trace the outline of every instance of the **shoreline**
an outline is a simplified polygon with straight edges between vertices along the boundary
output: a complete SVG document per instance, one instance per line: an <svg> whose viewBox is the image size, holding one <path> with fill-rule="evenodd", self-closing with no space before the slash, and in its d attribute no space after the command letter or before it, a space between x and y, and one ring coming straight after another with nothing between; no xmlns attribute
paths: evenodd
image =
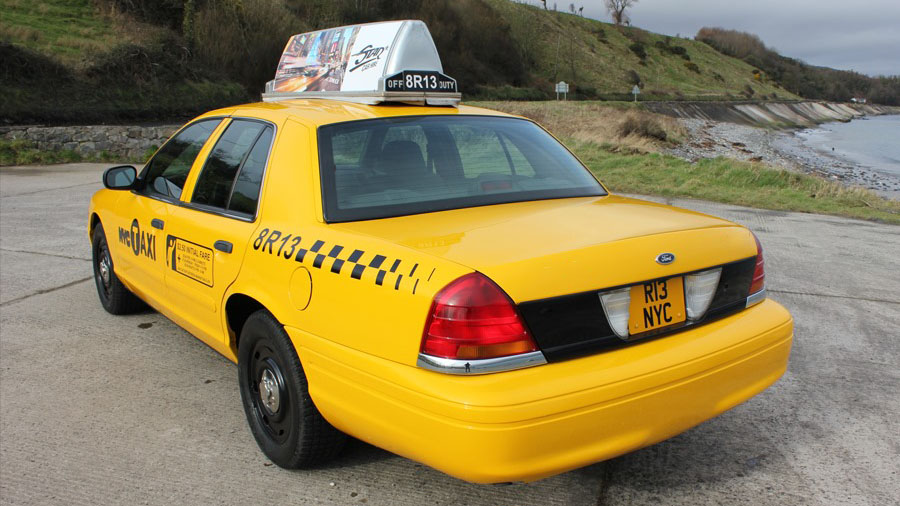
<svg viewBox="0 0 900 506"><path fill-rule="evenodd" d="M851 186L863 187L891 200L900 200L900 177L879 171L837 153L818 150L807 145L797 134L808 129L794 130L779 130L710 120L681 118L680 122L688 132L688 138L680 145L665 151L669 154L693 162L703 158L725 157L745 161L763 163L793 171L816 175Z"/></svg>

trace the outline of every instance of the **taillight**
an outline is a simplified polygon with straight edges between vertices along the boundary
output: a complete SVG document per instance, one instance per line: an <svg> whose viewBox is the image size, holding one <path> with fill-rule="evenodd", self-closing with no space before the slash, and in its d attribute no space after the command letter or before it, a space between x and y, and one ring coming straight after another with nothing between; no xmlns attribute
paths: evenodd
<svg viewBox="0 0 900 506"><path fill-rule="evenodd" d="M470 273L455 280L435 295L425 326L421 348L421 353L436 357L471 360L495 358L537 351L537 347L510 298L492 281L480 273Z"/></svg>
<svg viewBox="0 0 900 506"><path fill-rule="evenodd" d="M759 239L753 233L757 248L757 254L755 267L750 288L748 295L755 294L760 291L765 287L765 276L763 252Z"/></svg>

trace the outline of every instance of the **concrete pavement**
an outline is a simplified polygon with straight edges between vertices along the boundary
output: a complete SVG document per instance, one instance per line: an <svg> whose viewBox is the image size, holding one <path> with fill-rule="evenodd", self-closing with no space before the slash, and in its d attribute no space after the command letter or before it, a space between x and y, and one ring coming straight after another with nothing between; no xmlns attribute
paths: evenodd
<svg viewBox="0 0 900 506"><path fill-rule="evenodd" d="M98 187L103 165L78 165L0 169L0 502L7 504L456 504L515 505L588 504L833 504L888 505L900 503L900 232L900 227L826 216L757 210L681 199L672 203L742 222L758 233L765 248L769 294L789 308L796 319L796 339L788 373L776 385L744 404L677 437L641 451L532 484L485 486L468 484L382 450L355 441L339 460L323 469L292 472L273 467L259 452L243 418L234 366L155 312L116 318L102 311L91 279L90 252L85 223L87 199Z"/></svg>

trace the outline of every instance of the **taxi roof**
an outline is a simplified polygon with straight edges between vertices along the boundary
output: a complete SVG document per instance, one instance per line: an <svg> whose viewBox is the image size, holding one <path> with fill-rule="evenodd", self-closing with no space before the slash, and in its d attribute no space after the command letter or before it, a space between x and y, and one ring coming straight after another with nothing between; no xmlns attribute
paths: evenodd
<svg viewBox="0 0 900 506"><path fill-rule="evenodd" d="M338 100L322 99L294 99L275 102L262 102L239 105L211 111L201 116L223 116L230 115L256 118L279 122L290 118L314 128L323 125L357 120L406 116L447 115L476 115L510 117L518 116L483 108L464 105L457 107L396 104L387 104L369 105Z"/></svg>

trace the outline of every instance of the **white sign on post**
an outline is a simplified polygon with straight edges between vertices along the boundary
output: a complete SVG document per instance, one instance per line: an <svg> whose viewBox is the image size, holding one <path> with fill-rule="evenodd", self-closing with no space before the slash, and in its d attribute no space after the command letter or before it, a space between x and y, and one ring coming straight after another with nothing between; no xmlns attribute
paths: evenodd
<svg viewBox="0 0 900 506"><path fill-rule="evenodd" d="M557 96L557 100L559 100L559 94L562 93L564 94L564 100L566 99L566 95L569 91L569 84L563 81L561 81L555 84L555 89Z"/></svg>
<svg viewBox="0 0 900 506"><path fill-rule="evenodd" d="M638 94L640 94L640 89L638 85L634 85L634 86L632 90L632 94L634 95L634 100L636 103Z"/></svg>

